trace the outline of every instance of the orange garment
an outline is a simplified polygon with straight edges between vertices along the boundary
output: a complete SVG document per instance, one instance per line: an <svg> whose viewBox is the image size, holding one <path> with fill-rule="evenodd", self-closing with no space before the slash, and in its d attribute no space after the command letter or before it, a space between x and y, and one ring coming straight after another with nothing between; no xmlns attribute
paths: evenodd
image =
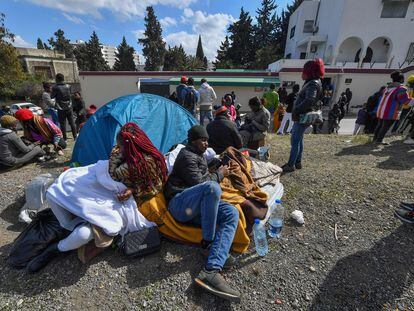
<svg viewBox="0 0 414 311"><path fill-rule="evenodd" d="M273 129L275 133L278 131L282 122L283 117L286 112L286 108L282 105L279 105L278 110L274 112L273 125L274 126Z"/></svg>

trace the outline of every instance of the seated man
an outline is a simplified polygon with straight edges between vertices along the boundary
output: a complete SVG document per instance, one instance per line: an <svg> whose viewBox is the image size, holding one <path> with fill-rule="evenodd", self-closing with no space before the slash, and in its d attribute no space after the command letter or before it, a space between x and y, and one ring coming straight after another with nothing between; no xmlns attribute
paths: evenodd
<svg viewBox="0 0 414 311"><path fill-rule="evenodd" d="M54 148L58 155L63 155L62 149L66 149L67 145L60 130L50 119L35 115L28 109L20 109L15 113L15 117L22 123L24 134L25 139L31 142L38 144L53 144Z"/></svg>
<svg viewBox="0 0 414 311"><path fill-rule="evenodd" d="M238 224L239 215L237 208L220 200L222 192L219 183L223 178L229 174L227 167L220 167L215 173L209 173L206 160L203 155L208 146L208 134L203 126L195 125L188 132L188 145L180 151L175 162L173 169L165 188L165 197L169 201L168 210L177 221L202 227L202 238L201 245L208 255L207 263L195 279L195 283L210 292L220 297L231 300L240 300L240 294L229 286L220 273L226 261L229 257L229 253Z"/></svg>
<svg viewBox="0 0 414 311"><path fill-rule="evenodd" d="M38 146L31 145L29 146L25 145L23 141L17 136L16 132L18 120L12 116L8 115L5 115L0 118L1 129L0 127L0 163L6 166L13 167L25 164L36 158L40 161L44 161L46 159L44 158L45 152Z"/></svg>
<svg viewBox="0 0 414 311"><path fill-rule="evenodd" d="M232 146L238 149L242 148L242 140L240 135L237 130L235 123L229 120L229 114L228 110L226 106L215 106L215 119L211 122L206 127L209 137L208 143L210 147L214 149L214 150L218 155L225 151L228 147Z"/></svg>
<svg viewBox="0 0 414 311"><path fill-rule="evenodd" d="M253 149L257 149L258 145L258 142L264 139L268 130L270 126L270 113L262 104L258 97L254 97L249 100L249 105L251 112L246 116L244 124L241 127L240 134L243 140L243 146L249 148Z"/></svg>

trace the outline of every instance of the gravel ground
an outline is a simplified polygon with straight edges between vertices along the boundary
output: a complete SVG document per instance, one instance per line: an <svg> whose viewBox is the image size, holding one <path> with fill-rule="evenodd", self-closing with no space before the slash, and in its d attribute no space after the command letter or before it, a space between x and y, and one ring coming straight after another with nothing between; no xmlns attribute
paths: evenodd
<svg viewBox="0 0 414 311"><path fill-rule="evenodd" d="M160 252L141 259L129 260L110 249L87 265L80 264L75 253L60 256L37 275L28 275L25 271L11 269L5 263L12 241L25 227L17 221L19 209L24 202L24 184L41 172L60 171L66 159L41 165L32 164L18 170L0 173L0 185L3 190L0 199L0 309L9 310L78 310L82 309L107 310L324 310L414 310L414 227L403 224L393 217L393 209L402 200L414 200L414 149L402 144L400 138L390 138L391 145L375 149L366 143L366 136L352 142L351 137L339 136L312 135L306 137L303 169L282 178L285 189L284 203L288 214L295 209L303 210L305 217L305 226L298 227L288 219L281 239L270 241L271 252L265 258L258 258L253 251L240 257L237 266L225 274L226 278L243 293L242 303L232 304L203 292L191 284L202 264L202 258L196 248L164 241ZM272 162L283 165L289 152L289 138L272 136L269 140L272 146Z"/></svg>

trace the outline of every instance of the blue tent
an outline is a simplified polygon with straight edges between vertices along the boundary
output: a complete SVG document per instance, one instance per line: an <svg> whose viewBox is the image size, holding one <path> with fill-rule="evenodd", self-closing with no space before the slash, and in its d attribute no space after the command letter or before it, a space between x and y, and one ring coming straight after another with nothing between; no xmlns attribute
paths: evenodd
<svg viewBox="0 0 414 311"><path fill-rule="evenodd" d="M80 132L75 144L72 157L72 162L76 162L83 166L95 163L99 160L108 159L110 153L112 148L116 142L116 136L122 126L129 122L133 122L139 125L145 132L157 148L164 154L175 144L181 143L187 139L187 131L197 122L188 111L177 104L165 98L156 95L148 94L134 94L117 98L102 107L89 119Z"/></svg>

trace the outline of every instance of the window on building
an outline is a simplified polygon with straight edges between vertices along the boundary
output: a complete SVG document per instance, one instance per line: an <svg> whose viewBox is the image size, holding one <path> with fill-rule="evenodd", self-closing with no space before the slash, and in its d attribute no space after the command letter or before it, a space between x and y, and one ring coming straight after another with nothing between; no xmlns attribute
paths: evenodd
<svg viewBox="0 0 414 311"><path fill-rule="evenodd" d="M35 75L40 77L45 80L49 80L52 79L52 71L50 66L34 66L34 73Z"/></svg>
<svg viewBox="0 0 414 311"><path fill-rule="evenodd" d="M294 37L295 33L295 30L296 26L293 26L290 31L290 39Z"/></svg>
<svg viewBox="0 0 414 311"><path fill-rule="evenodd" d="M413 62L414 62L414 42L412 43L411 43L409 48L408 51L406 59L406 61L409 65L410 64Z"/></svg>
<svg viewBox="0 0 414 311"><path fill-rule="evenodd" d="M300 59L306 59L306 54L308 53L304 52L301 52L300 55Z"/></svg>
<svg viewBox="0 0 414 311"><path fill-rule="evenodd" d="M407 13L410 2L410 0L383 0L383 7L381 15L381 18L405 18Z"/></svg>
<svg viewBox="0 0 414 311"><path fill-rule="evenodd" d="M314 20L305 20L304 23L303 33L313 33L314 25Z"/></svg>
<svg viewBox="0 0 414 311"><path fill-rule="evenodd" d="M291 53L290 53L286 55L286 59L291 59Z"/></svg>

